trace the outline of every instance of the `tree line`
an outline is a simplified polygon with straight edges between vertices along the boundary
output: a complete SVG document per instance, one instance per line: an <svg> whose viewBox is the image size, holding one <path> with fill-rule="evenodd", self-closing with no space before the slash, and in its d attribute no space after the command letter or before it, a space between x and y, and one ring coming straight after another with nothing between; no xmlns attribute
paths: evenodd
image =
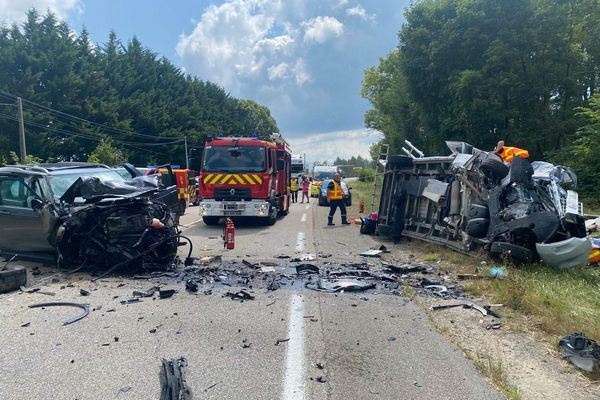
<svg viewBox="0 0 600 400"><path fill-rule="evenodd" d="M264 137L279 130L267 107L250 100L234 98L218 85L186 74L165 58L160 58L135 37L123 44L113 31L105 44L92 45L87 30L74 34L67 24L58 20L51 12L41 16L36 10L30 10L23 25L0 26L0 163L11 163L19 147L16 117L15 96L22 97L27 141L27 151L35 160L54 161L86 161L99 145L100 148L91 159L113 147L130 162L141 165L170 162L185 165L183 137L187 137L190 148L201 145L207 136L227 135Z"/></svg>
<svg viewBox="0 0 600 400"><path fill-rule="evenodd" d="M506 144L528 149L532 159L543 159L573 167L579 176L581 192L597 202L600 194L600 169L596 149L599 137L600 33L600 2L596 0L421 0L407 9L405 22L399 31L397 48L379 61L378 65L365 70L361 95L371 102L373 108L365 114L365 125L383 132L393 154L400 154L404 139L409 140L429 155L447 152L444 140L464 140L484 150L491 150L501 138Z"/></svg>

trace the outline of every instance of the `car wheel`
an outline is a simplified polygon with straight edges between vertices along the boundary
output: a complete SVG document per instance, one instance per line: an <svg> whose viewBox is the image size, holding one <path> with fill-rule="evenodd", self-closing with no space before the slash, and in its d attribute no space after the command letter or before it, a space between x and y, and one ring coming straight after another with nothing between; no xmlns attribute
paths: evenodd
<svg viewBox="0 0 600 400"><path fill-rule="evenodd" d="M5 270L0 271L0 293L3 293L15 290L26 284L27 280L27 272L24 266L17 265L8 265Z"/></svg>
<svg viewBox="0 0 600 400"><path fill-rule="evenodd" d="M502 179L508 175L509 169L502 161L499 157L494 154L489 154L487 158L482 162L480 169L486 174L492 177L495 177L499 179Z"/></svg>
<svg viewBox="0 0 600 400"><path fill-rule="evenodd" d="M206 225L213 226L218 224L220 217L214 216L205 216L204 218L203 216L203 221Z"/></svg>

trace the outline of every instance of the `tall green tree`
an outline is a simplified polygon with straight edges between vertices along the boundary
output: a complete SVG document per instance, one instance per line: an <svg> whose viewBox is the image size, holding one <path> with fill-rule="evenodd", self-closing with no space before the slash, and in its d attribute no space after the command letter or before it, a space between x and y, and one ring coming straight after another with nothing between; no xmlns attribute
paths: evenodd
<svg viewBox="0 0 600 400"><path fill-rule="evenodd" d="M165 58L159 58L135 37L126 43L121 42L115 33L111 32L106 43L93 45L85 28L75 36L70 28L51 13L42 15L33 9L28 12L26 21L22 25L0 26L0 90L0 103L11 105L0 106L0 159L10 163L9 152L18 149L18 128L13 98L8 93L25 98L24 107L28 153L45 160L86 160L96 151L107 143L126 150L130 162L145 165L150 162L185 164L183 137L187 137L190 146L200 145L209 134L249 136L256 132L262 135L278 131L277 125L267 108L252 101L233 98L220 86L185 74Z"/></svg>

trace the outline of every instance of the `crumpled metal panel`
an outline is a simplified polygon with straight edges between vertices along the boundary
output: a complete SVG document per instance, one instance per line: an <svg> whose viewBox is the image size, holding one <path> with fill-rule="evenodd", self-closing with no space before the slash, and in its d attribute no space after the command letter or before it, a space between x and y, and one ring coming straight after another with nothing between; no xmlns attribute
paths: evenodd
<svg viewBox="0 0 600 400"><path fill-rule="evenodd" d="M542 261L548 265L556 269L564 269L587 265L589 253L592 247L591 242L586 238L578 238L574 237L563 241L553 243L545 244L536 243L536 249Z"/></svg>

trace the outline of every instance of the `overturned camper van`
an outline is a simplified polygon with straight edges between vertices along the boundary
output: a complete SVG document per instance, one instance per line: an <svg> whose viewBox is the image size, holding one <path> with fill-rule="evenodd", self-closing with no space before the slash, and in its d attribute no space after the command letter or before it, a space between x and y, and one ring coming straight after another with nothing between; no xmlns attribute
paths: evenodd
<svg viewBox="0 0 600 400"><path fill-rule="evenodd" d="M539 260L559 269L586 264L591 245L587 238L581 205L576 191L577 177L570 169L548 163L516 158L508 166L494 153L482 151L464 142L446 142L451 154L447 156L424 157L422 153L409 144L417 154L406 150L407 156L390 156L386 163L379 213L378 233L396 239L404 236L444 245L459 251L468 252L482 249L494 256L508 255L516 262L535 262Z"/></svg>

